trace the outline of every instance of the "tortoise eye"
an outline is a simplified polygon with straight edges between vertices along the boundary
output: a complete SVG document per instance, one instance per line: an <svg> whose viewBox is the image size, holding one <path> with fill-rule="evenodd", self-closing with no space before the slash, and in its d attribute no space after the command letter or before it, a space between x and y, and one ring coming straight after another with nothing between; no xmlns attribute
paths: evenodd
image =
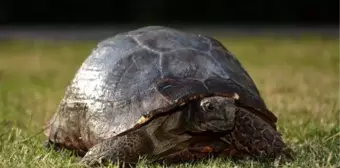
<svg viewBox="0 0 340 168"><path fill-rule="evenodd" d="M215 109L212 103L207 102L203 104L203 109L208 112L211 111L215 110Z"/></svg>

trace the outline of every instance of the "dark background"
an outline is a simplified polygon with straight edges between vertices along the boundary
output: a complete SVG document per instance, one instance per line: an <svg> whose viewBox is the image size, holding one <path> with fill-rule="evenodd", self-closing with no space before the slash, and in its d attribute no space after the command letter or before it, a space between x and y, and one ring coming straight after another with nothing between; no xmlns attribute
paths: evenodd
<svg viewBox="0 0 340 168"><path fill-rule="evenodd" d="M339 1L335 0L302 1L297 0L293 1L281 0L231 0L206 0L202 1L166 0L141 0L137 1L127 0L118 1L80 0L69 1L61 0L57 1L39 0L26 1L12 0L1 1L0 10L0 24L5 25L38 25L42 24L93 25L134 24L144 23L153 24L167 24L171 23L182 24L195 24L199 23L210 24L238 24L257 25L270 24L278 25L283 24L311 26L316 25L339 25Z"/></svg>

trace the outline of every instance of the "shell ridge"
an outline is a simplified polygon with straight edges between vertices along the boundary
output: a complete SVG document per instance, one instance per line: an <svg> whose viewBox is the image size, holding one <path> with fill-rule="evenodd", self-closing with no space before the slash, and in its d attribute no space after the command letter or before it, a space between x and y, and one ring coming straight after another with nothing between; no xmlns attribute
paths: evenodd
<svg viewBox="0 0 340 168"><path fill-rule="evenodd" d="M155 53L159 55L160 54L162 53L149 47L141 42L140 41L136 36L132 35L127 35L127 36L132 38L137 44L143 48Z"/></svg>
<svg viewBox="0 0 340 168"><path fill-rule="evenodd" d="M163 60L164 58L163 53L160 53L159 56L159 69L161 77L162 78L164 78L163 69Z"/></svg>

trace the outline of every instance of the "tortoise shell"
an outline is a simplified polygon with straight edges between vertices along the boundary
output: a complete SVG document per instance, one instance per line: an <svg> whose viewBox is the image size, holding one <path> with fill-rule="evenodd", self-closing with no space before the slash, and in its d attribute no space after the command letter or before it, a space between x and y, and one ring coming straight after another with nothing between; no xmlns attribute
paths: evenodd
<svg viewBox="0 0 340 168"><path fill-rule="evenodd" d="M234 55L229 51L218 41L214 38L202 35L183 32L183 31L161 26L149 26L118 34L99 43L89 56L83 63L68 87L56 113L50 121L50 126L46 133L53 142L63 144L69 148L86 150L101 140L114 136L134 127L142 116L148 115L152 118L157 113L162 113L190 100L209 95L221 95L232 96L236 93L240 104L254 109L254 112L268 122L275 123L277 119L267 108L257 88L249 75Z"/></svg>

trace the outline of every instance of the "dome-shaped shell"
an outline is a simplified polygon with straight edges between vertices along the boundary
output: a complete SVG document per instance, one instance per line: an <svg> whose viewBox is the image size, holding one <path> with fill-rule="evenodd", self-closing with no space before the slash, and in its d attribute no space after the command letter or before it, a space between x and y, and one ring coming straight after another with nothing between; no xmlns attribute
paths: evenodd
<svg viewBox="0 0 340 168"><path fill-rule="evenodd" d="M101 140L118 134L134 126L143 113L174 104L173 98L195 93L195 86L202 87L208 92L237 92L243 104L249 105L257 109L274 123L276 119L272 113L268 111L253 81L234 56L217 41L212 38L201 35L191 34L169 28L157 26L151 26L124 33L118 34L99 43L88 58L83 63L67 89L64 98L61 102L58 111L52 120L50 129L47 133L52 141L61 142L72 148L79 148L86 149ZM177 86L178 90L163 83L159 86L159 80L168 79L178 79Z"/></svg>

